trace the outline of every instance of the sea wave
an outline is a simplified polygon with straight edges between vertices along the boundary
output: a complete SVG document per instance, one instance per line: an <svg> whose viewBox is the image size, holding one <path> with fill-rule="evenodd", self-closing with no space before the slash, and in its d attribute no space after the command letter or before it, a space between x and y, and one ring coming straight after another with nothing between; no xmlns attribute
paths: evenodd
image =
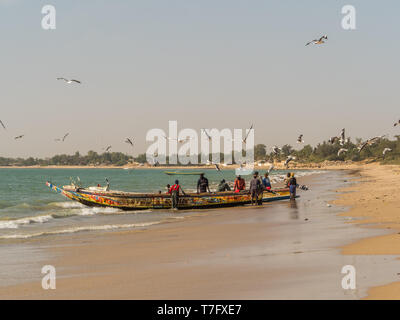
<svg viewBox="0 0 400 320"><path fill-rule="evenodd" d="M43 215L41 216L27 217L18 219L10 220L4 220L0 221L0 229L16 229L20 227L18 226L25 225L26 225L34 223L44 223L54 218L53 217L52 215Z"/></svg>
<svg viewBox="0 0 400 320"><path fill-rule="evenodd" d="M128 224L119 224L99 225L85 226L75 227L57 230L51 231L46 231L34 233L5 235L1 236L0 235L0 239L26 239L43 236L65 234L74 233L86 231L105 231L123 229L142 228L161 223L161 221L157 221L153 222L140 223Z"/></svg>

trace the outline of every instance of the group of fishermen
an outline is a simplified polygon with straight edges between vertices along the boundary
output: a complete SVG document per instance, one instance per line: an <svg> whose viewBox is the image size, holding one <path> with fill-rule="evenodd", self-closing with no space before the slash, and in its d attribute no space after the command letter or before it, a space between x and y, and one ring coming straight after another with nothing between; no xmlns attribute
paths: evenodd
<svg viewBox="0 0 400 320"><path fill-rule="evenodd" d="M255 171L250 182L249 190L251 195L251 205L261 205L263 192L265 191L274 193L271 189L271 184L268 173L265 173L263 178L259 177L259 172ZM179 180L175 180L175 183L171 186L167 184L167 191L171 196L172 204L172 208L177 208L180 194L187 195L179 184ZM297 183L294 173L288 173L285 182L286 187L288 187L290 191L290 198L295 200ZM205 193L210 191L208 179L201 173L197 183L197 193ZM245 190L246 184L244 179L239 175L235 178L233 190L236 193ZM222 179L217 188L217 192L232 191L226 180Z"/></svg>

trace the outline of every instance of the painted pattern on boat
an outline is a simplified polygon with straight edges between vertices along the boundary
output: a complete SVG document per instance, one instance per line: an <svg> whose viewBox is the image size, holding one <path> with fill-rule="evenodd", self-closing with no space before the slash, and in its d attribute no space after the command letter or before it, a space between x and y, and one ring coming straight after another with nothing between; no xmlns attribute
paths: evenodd
<svg viewBox="0 0 400 320"><path fill-rule="evenodd" d="M46 185L52 190L72 200L77 201L85 205L90 206L111 207L126 210L155 209L170 209L172 204L170 194L149 194L115 191L108 191L100 192L90 191L83 188L67 189L56 186L50 182L46 182ZM217 207L238 206L251 203L251 198L250 194L247 190L239 193L229 192L221 192L197 194L193 193L179 196L178 209L192 209ZM273 193L269 192L264 192L262 196L262 202L290 199L290 194L288 189L274 189Z"/></svg>

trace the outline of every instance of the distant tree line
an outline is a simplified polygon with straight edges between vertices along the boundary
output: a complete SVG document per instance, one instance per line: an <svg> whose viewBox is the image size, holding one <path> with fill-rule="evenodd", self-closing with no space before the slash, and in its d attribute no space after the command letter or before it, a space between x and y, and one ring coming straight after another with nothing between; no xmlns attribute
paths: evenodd
<svg viewBox="0 0 400 320"><path fill-rule="evenodd" d="M361 144L361 139L358 139L353 143L351 139L342 146L337 141L333 144L327 141L320 143L315 147L309 145L305 145L300 149L295 149L290 145L286 144L281 147L281 151L277 154L268 151L266 145L262 144L257 144L254 149L254 157L256 161L264 160L269 162L276 161L284 161L289 155L296 156L296 162L306 163L310 162L335 161L343 161L350 160L355 162L370 159L389 164L400 164L400 135L397 135L395 140L391 140L384 138L370 146L366 146L360 153L357 147ZM147 163L146 154L139 154L136 158L119 152L110 152L99 154L94 151L89 151L86 155L82 155L78 152L72 155L63 154L44 159L30 157L25 159L23 158L10 158L0 157L0 166L47 166L52 165L100 166L104 165L123 166L133 162L142 163ZM392 151L386 153L385 158L382 153L385 148L390 148ZM349 150L338 155L338 151L342 148ZM220 161L224 163L224 154L220 153ZM198 163L200 163L201 155L198 155ZM168 156L165 163L170 164ZM208 160L212 161L211 153Z"/></svg>

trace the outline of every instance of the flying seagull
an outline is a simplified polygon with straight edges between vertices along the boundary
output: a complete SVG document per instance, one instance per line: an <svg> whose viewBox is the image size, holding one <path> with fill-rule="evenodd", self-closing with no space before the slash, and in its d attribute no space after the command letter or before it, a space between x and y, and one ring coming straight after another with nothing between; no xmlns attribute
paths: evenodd
<svg viewBox="0 0 400 320"><path fill-rule="evenodd" d="M391 152L393 150L390 148L384 148L383 153L382 151L383 156L383 160L385 158L385 154L388 152Z"/></svg>
<svg viewBox="0 0 400 320"><path fill-rule="evenodd" d="M251 130L253 129L253 123L247 133L246 137L241 141L245 144L246 144L246 142Z"/></svg>
<svg viewBox="0 0 400 320"><path fill-rule="evenodd" d="M282 149L277 146L273 146L272 149L272 150L275 155L279 154L279 153L281 150Z"/></svg>
<svg viewBox="0 0 400 320"><path fill-rule="evenodd" d="M26 135L21 135L14 137L15 140L17 140L22 138Z"/></svg>
<svg viewBox="0 0 400 320"><path fill-rule="evenodd" d="M338 150L337 156L340 156L341 154L341 153L349 151L347 150L349 149L341 148Z"/></svg>
<svg viewBox="0 0 400 320"><path fill-rule="evenodd" d="M59 138L55 139L55 141L59 141L64 142L67 137L68 137L69 133L67 133L62 137L64 138Z"/></svg>
<svg viewBox="0 0 400 320"><path fill-rule="evenodd" d="M289 155L286 160L284 164L287 168L289 163L289 162L296 159L296 157Z"/></svg>
<svg viewBox="0 0 400 320"><path fill-rule="evenodd" d="M107 152L112 148L111 144L109 147L108 145L105 149L105 152Z"/></svg>
<svg viewBox="0 0 400 320"><path fill-rule="evenodd" d="M329 143L334 144L336 140L338 140L340 139L336 136L332 137L328 140Z"/></svg>
<svg viewBox="0 0 400 320"><path fill-rule="evenodd" d="M304 143L303 136L303 134L300 134L297 140L297 143Z"/></svg>
<svg viewBox="0 0 400 320"><path fill-rule="evenodd" d="M133 147L134 146L132 140L130 138L126 138L125 143L127 143L131 145Z"/></svg>
<svg viewBox="0 0 400 320"><path fill-rule="evenodd" d="M277 146L273 146L272 148L272 152L275 154L279 154L279 153L281 150L281 148Z"/></svg>
<svg viewBox="0 0 400 320"><path fill-rule="evenodd" d="M70 80L62 77L58 77L60 78L57 78L57 80L63 80L69 84L73 84L71 83L74 82L80 84L81 84L81 81L73 79Z"/></svg>
<svg viewBox="0 0 400 320"><path fill-rule="evenodd" d="M6 128L3 122L0 120L0 123L3 128L6 129Z"/></svg>
<svg viewBox="0 0 400 320"><path fill-rule="evenodd" d="M268 175L274 168L274 164L271 164L268 170L267 171Z"/></svg>
<svg viewBox="0 0 400 320"><path fill-rule="evenodd" d="M218 165L219 164L214 164L217 171L221 171L221 170Z"/></svg>
<svg viewBox="0 0 400 320"><path fill-rule="evenodd" d="M398 120L395 124L394 122L394 126L400 125L400 120ZM1 121L0 120L0 122L1 122Z"/></svg>
<svg viewBox="0 0 400 320"><path fill-rule="evenodd" d="M344 127L341 131L340 135L339 140L340 145L342 146L344 145L346 141L345 136L345 129Z"/></svg>
<svg viewBox="0 0 400 320"><path fill-rule="evenodd" d="M327 35L325 35L319 38L320 39L315 39L307 43L306 42L306 46L310 45L311 44L317 44L317 45L325 43L324 39L325 40L329 40L328 39Z"/></svg>
<svg viewBox="0 0 400 320"><path fill-rule="evenodd" d="M367 145L369 146L375 143L380 139L384 137L386 135L380 135L382 136L377 136L370 139L369 139L363 143L359 146L357 147L359 151L360 154L361 152Z"/></svg>
<svg viewBox="0 0 400 320"><path fill-rule="evenodd" d="M210 135L209 135L205 129L202 129L206 135L209 141L210 140L212 139Z"/></svg>

